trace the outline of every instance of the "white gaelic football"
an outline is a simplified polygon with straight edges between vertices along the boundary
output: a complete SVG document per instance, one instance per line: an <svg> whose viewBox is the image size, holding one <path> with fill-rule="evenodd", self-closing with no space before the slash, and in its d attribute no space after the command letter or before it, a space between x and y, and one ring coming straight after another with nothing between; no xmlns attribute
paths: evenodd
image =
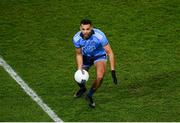
<svg viewBox="0 0 180 123"><path fill-rule="evenodd" d="M77 70L74 75L74 78L76 82L81 83L88 81L89 77L89 75L87 71L82 69L83 70Z"/></svg>

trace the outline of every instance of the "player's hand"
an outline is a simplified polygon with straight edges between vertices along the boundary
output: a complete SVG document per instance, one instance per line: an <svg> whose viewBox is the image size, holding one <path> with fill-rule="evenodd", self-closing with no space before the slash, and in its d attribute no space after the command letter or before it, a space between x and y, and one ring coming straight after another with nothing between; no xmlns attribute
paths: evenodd
<svg viewBox="0 0 180 123"><path fill-rule="evenodd" d="M85 74L84 69L81 69L82 74Z"/></svg>
<svg viewBox="0 0 180 123"><path fill-rule="evenodd" d="M117 79L115 70L112 70L111 73L114 84L117 84Z"/></svg>
<svg viewBox="0 0 180 123"><path fill-rule="evenodd" d="M83 84L86 83L86 80L82 79L81 83ZM81 69L82 74L84 75L85 73L84 69Z"/></svg>

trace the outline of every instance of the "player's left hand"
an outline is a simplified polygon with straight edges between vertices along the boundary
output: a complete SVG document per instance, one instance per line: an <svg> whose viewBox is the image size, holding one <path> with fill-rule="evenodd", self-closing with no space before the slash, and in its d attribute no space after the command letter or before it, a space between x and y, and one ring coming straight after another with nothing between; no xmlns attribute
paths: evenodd
<svg viewBox="0 0 180 123"><path fill-rule="evenodd" d="M117 79L115 70L111 70L111 73L114 84L117 84Z"/></svg>
<svg viewBox="0 0 180 123"><path fill-rule="evenodd" d="M85 74L84 69L81 69L82 74L84 75Z"/></svg>

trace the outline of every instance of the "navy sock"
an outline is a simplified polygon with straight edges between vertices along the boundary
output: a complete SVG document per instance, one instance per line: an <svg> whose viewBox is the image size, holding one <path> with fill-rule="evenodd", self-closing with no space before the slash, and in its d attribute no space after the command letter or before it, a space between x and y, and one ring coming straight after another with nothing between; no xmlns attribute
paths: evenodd
<svg viewBox="0 0 180 123"><path fill-rule="evenodd" d="M88 93L88 96L91 97L93 96L94 92L95 92L93 88L91 87Z"/></svg>

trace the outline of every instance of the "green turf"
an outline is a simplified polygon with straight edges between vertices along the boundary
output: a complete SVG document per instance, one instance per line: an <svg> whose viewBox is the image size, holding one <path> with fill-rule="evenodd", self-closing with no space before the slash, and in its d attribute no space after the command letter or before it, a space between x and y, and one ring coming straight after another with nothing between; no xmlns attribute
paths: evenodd
<svg viewBox="0 0 180 123"><path fill-rule="evenodd" d="M33 0L29 1L21 0L0 0L0 54L17 72L28 84L58 115L63 120L68 122L73 121L180 121L180 61L180 44L179 40L180 34L180 0L174 0L102 0L98 1L94 0L50 0ZM117 86L113 85L110 73L109 65L107 68L107 72L102 85L94 96L97 107L93 110L88 108L84 99L74 99L73 94L78 88L73 80L73 75L76 69L74 47L72 43L72 37L79 29L79 21L83 18L90 18L93 22L95 26L105 32L115 54L117 63L116 67L119 83ZM1 96L0 121L52 121L19 87L1 68L0 71ZM94 66L90 71L90 79L87 85L89 89L95 74ZM10 106L17 102L16 112L12 112ZM11 94L15 95L21 101L18 103L15 97L11 98ZM41 114L41 118L33 115ZM6 90L9 86L13 88L10 90ZM24 105L29 105L29 107L24 107ZM11 113L11 117L9 119L9 113ZM24 113L27 109L28 113Z"/></svg>
<svg viewBox="0 0 180 123"><path fill-rule="evenodd" d="M0 81L0 110L1 108L0 115L0 121L3 122L7 121L11 122L16 121L16 122L25 121L52 121L48 116L33 100L22 91L21 87L13 80L10 77L4 70L5 69L0 68L0 76L1 74Z"/></svg>

